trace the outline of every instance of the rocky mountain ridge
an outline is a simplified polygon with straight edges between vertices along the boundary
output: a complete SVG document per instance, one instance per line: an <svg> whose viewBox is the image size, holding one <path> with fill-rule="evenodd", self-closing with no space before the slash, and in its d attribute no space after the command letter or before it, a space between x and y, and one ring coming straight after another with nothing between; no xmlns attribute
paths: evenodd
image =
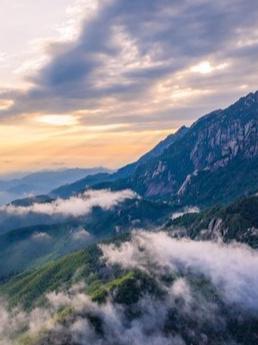
<svg viewBox="0 0 258 345"><path fill-rule="evenodd" d="M258 155L258 92L247 95L248 96L242 98L231 106L224 110L218 110L203 117L193 124L188 131L187 134L167 148L163 154L142 166L139 167L132 179L138 181L137 185L139 189L144 195L149 197L167 195L165 194L177 195L182 198L191 184L192 179L204 171L208 171L212 172L226 167L232 162L237 159L240 161L248 161L256 159Z"/></svg>
<svg viewBox="0 0 258 345"><path fill-rule="evenodd" d="M185 205L212 206L219 202L228 203L241 196L250 194L258 190L258 91L241 98L236 102L224 110L216 110L200 118L190 128L182 127L174 134L168 137L148 153L143 156L137 161L122 168L113 174L105 174L88 177L73 184L59 188L51 195L65 197L81 192L88 188L108 188L116 190L130 188L146 198L166 200L170 202ZM236 183L239 188L235 188Z"/></svg>
<svg viewBox="0 0 258 345"><path fill-rule="evenodd" d="M189 213L168 221L165 228L170 229L172 236L179 238L185 237L200 241L207 241L205 240L220 242L238 242L247 244L254 248L258 248L258 195L254 195L249 197L240 199L225 207L215 207L203 211L199 213Z"/></svg>

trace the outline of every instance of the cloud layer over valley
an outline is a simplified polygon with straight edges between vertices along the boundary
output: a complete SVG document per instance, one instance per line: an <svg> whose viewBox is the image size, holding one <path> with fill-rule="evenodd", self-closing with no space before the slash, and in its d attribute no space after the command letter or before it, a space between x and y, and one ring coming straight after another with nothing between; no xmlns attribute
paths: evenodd
<svg viewBox="0 0 258 345"><path fill-rule="evenodd" d="M131 241L123 243L121 247L102 245L101 248L107 261L112 264L118 263L125 268L140 268L146 270L167 270L186 273L191 272L198 275L203 275L213 283L226 301L244 308L252 309L258 314L258 277L256 273L258 269L258 252L246 246L238 244L227 245L218 243L186 240L177 240L170 237L165 232L151 233L150 232L135 232Z"/></svg>
<svg viewBox="0 0 258 345"><path fill-rule="evenodd" d="M105 210L107 210L128 199L138 198L137 194L130 190L125 190L116 192L112 192L109 190L89 190L77 196L71 197L68 199L62 199L60 198L48 203L34 203L29 206L17 206L12 204L0 207L0 211L1 211L11 215L22 216L26 215L30 213L40 214L52 216L56 215L77 217L86 215L91 212L94 207L99 207Z"/></svg>
<svg viewBox="0 0 258 345"><path fill-rule="evenodd" d="M56 345L70 344L75 345L113 345L115 340L118 345L140 345L144 344L163 345L178 345L199 344L220 345L253 344L257 335L256 325L258 321L258 281L257 277L258 259L258 252L240 244L225 245L216 243L173 239L163 232L150 233L143 231L133 233L131 240L122 243L118 246L113 244L100 245L103 255L100 259L103 265L102 269L105 277L115 265L123 267L130 276L124 275L120 282L107 296L104 302L93 302L91 295L84 294L88 287L84 283L78 284L65 291L47 293L45 307L33 309L30 313L16 308L9 313L2 303L0 321L1 345L11 345L16 333L27 331L22 336L33 344L38 345L49 343Z"/></svg>

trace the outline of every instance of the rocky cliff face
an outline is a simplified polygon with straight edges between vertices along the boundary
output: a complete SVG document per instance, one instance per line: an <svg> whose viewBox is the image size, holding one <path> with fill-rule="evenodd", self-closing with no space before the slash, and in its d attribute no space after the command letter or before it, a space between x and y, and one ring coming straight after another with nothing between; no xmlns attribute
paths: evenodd
<svg viewBox="0 0 258 345"><path fill-rule="evenodd" d="M253 160L258 157L258 92L252 93L241 99L231 106L224 110L218 110L203 117L195 123L192 126L185 135L167 148L163 154L137 169L134 178L139 189L145 196L159 196L169 194L176 194L182 199L199 175L207 171L211 174L220 169L224 169L237 159L240 162ZM241 169L241 162L239 168Z"/></svg>
<svg viewBox="0 0 258 345"><path fill-rule="evenodd" d="M217 207L206 210L200 213L189 213L175 219L170 219L165 227L171 231L171 235L177 238L181 238L184 237L202 241L204 240L224 242L230 242L235 241L245 243L254 248L258 248L258 196L251 196L235 202L226 207Z"/></svg>
<svg viewBox="0 0 258 345"><path fill-rule="evenodd" d="M159 143L151 150L145 154L141 157L135 162L125 166L118 170L116 174L115 173L115 178L122 178L127 177L131 175L140 167L144 164L153 159L162 155L164 151L177 141L181 139L185 136L189 129L189 128L183 126L175 133L171 134Z"/></svg>
<svg viewBox="0 0 258 345"><path fill-rule="evenodd" d="M82 191L86 188L104 188L121 189L130 188L145 197L171 200L186 205L210 206L222 202L230 202L235 198L258 190L258 91L242 98L225 110L217 110L201 118L189 128L183 127L176 133L169 136L148 153L135 162L120 169L114 174L104 174L86 178L72 185L62 187L59 191L55 191L53 195L69 196Z"/></svg>
<svg viewBox="0 0 258 345"><path fill-rule="evenodd" d="M202 119L192 127L193 135L196 138L194 147L190 154L190 158L193 162L195 169L214 168L222 167L228 164L229 161L233 159L238 155L242 155L246 158L252 158L258 154L258 91L254 94L250 94L245 98L241 99L230 107L223 111L218 111Z"/></svg>

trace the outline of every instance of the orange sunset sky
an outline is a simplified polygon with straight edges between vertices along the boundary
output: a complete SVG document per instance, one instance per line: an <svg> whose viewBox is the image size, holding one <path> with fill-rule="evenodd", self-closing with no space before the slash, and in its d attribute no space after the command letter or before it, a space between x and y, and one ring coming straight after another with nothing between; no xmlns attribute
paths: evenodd
<svg viewBox="0 0 258 345"><path fill-rule="evenodd" d="M258 38L257 12L253 7L254 1L240 1L236 8L231 1L219 1L213 2L205 0L189 1L147 0L46 0L42 1L28 0L12 1L2 0L0 16L0 163L1 173L70 167L87 167L102 166L116 168L134 160L169 134L174 132L182 125L190 125L199 117L212 110L225 107L242 95L256 89ZM250 13L246 17L241 13Z"/></svg>

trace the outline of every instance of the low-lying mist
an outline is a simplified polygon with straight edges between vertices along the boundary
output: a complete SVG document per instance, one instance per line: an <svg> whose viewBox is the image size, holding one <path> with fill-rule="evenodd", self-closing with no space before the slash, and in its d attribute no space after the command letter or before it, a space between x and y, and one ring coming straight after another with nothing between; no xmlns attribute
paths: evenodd
<svg viewBox="0 0 258 345"><path fill-rule="evenodd" d="M91 214L96 208L103 212L111 211L116 207L122 206L123 203L132 200L132 201L139 198L137 194L130 190L114 191L114 192L105 189L101 190L90 190L67 199L58 198L57 200L41 202L35 201L30 204L31 200L25 200L24 205L23 202L9 204L4 206L0 206L0 235L5 233L11 230L29 227L36 225L49 225L69 221L77 221L78 225L86 219L90 219Z"/></svg>
<svg viewBox="0 0 258 345"><path fill-rule="evenodd" d="M129 240L118 245L112 244L99 245L103 256L99 259L104 263L107 270L116 270L118 266L125 272L141 272L151 283L144 289L136 290L143 284L139 275L135 285L126 285L118 286L108 294L106 300L98 303L93 301L90 296L85 293L87 286L79 284L67 291L51 292L46 297L47 303L45 307L35 308L30 313L17 308L10 312L2 305L0 320L1 345L17 344L13 341L19 332L26 334L27 344L80 345L140 345L144 344L161 345L226 345L255 344L258 334L258 252L246 246L235 244L228 245L216 243L174 239L164 232L135 231ZM158 288L150 288L152 284Z"/></svg>
<svg viewBox="0 0 258 345"><path fill-rule="evenodd" d="M34 268L38 265L48 261L50 256L54 259L70 253L71 252L85 248L90 245L96 240L94 235L90 234L84 226L77 226L73 227L69 225L64 226L60 225L52 228L51 226L37 230L37 226L33 231L24 231L18 230L14 235L12 234L3 238L0 237L0 281L7 278L12 275L20 273L25 270ZM15 241L11 240L15 237Z"/></svg>
<svg viewBox="0 0 258 345"><path fill-rule="evenodd" d="M120 247L113 245L102 245L101 247L105 259L111 264L117 263L125 268L139 268L149 271L157 270L166 272L167 270L175 272L193 273L204 276L214 284L225 301L232 303L237 303L240 308L247 308L258 313L258 252L244 245L236 243L228 245L220 243L199 241L195 241L184 239L179 240L171 238L164 232L152 233L144 231L140 231L133 234L131 241L123 243Z"/></svg>
<svg viewBox="0 0 258 345"><path fill-rule="evenodd" d="M63 199L59 198L52 202L46 203L35 203L29 206L18 206L11 204L1 207L0 210L1 211L11 215L18 215L22 216L27 214L32 213L47 215L51 216L56 215L71 216L76 217L85 215L91 212L92 208L97 207L107 210L124 201L128 199L132 199L138 197L133 191L129 190L125 190L121 191L113 192L109 190L89 190L77 196L70 197L69 199Z"/></svg>

